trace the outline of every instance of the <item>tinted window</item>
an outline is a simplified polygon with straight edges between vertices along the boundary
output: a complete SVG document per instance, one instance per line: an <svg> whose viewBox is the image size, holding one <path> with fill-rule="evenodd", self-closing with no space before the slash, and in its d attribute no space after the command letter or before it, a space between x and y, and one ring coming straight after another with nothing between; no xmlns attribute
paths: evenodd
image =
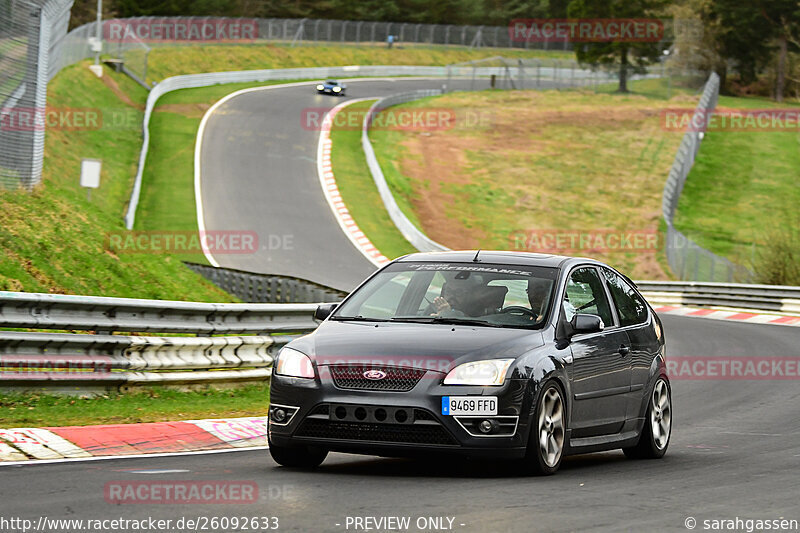
<svg viewBox="0 0 800 533"><path fill-rule="evenodd" d="M435 323L437 320L483 322L490 326L517 327L542 327L549 309L558 271L552 268L476 263L425 263L401 262L390 265L354 293L336 311L332 320L353 318Z"/></svg>
<svg viewBox="0 0 800 533"><path fill-rule="evenodd" d="M564 304L565 315L568 322L577 313L598 315L606 326L613 325L613 320L609 304L605 294L602 281L594 268L587 267L574 270L567 283Z"/></svg>
<svg viewBox="0 0 800 533"><path fill-rule="evenodd" d="M603 273L607 281L613 299L617 309L621 325L626 326L644 323L647 319L647 307L635 290L621 277L615 273L607 269L603 269Z"/></svg>

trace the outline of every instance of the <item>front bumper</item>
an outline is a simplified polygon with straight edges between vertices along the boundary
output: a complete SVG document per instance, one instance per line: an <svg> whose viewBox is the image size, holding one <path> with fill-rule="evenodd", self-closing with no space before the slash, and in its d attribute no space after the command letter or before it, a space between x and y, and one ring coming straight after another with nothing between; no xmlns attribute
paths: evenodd
<svg viewBox="0 0 800 533"><path fill-rule="evenodd" d="M330 378L302 379L273 375L270 394L272 406L297 407L291 416L278 425L270 415L268 425L270 441L279 446L313 446L334 451L390 456L415 456L442 453L487 458L519 458L525 455L532 398L527 380L509 379L499 387L447 386L441 384L442 375L429 372L409 392L368 391L337 388ZM498 414L495 418L502 426L496 435L481 435L466 417L441 415L441 400L442 396L496 396L498 400Z"/></svg>

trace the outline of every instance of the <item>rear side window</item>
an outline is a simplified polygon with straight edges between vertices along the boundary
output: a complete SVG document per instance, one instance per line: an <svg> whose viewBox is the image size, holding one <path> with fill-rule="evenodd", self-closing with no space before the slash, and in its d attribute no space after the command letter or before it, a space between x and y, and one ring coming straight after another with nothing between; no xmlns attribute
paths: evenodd
<svg viewBox="0 0 800 533"><path fill-rule="evenodd" d="M628 326L644 323L647 319L648 314L646 305L630 284L617 274L607 269L603 269L603 273L606 279L619 315L621 326Z"/></svg>

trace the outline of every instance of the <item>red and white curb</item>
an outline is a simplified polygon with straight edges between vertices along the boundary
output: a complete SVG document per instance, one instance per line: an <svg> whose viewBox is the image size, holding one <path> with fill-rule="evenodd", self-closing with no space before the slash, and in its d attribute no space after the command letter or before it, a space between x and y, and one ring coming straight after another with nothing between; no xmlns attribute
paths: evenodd
<svg viewBox="0 0 800 533"><path fill-rule="evenodd" d="M85 459L115 456L138 456L146 454L160 454L231 450L239 448L266 447L266 417L246 417L244 418L197 420L192 421L60 427L0 429L0 463L39 460Z"/></svg>
<svg viewBox="0 0 800 533"><path fill-rule="evenodd" d="M330 132L334 117L345 106L362 101L371 100L370 98L349 100L336 106L326 114L321 124L317 156L318 174L323 192L334 215L345 234L353 244L370 262L379 267L391 261L377 249L360 229L350 214L340 194L333 171L331 163L331 157L332 143L330 137Z"/></svg>
<svg viewBox="0 0 800 533"><path fill-rule="evenodd" d="M653 308L659 314L667 314L683 316L695 318L703 318L736 322L790 326L800 327L800 317L795 316L755 313L751 312L713 309L699 308L679 306L658 306L654 305Z"/></svg>

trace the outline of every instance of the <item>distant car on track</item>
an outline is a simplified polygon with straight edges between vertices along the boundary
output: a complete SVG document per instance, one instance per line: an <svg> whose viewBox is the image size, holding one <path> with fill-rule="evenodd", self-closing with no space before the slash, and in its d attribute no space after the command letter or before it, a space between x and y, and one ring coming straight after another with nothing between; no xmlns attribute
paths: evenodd
<svg viewBox="0 0 800 533"><path fill-rule="evenodd" d="M344 96L346 91L346 84L340 82L336 80L326 80L316 86L317 92L323 94L330 94L338 96Z"/></svg>
<svg viewBox="0 0 800 533"><path fill-rule="evenodd" d="M319 305L314 316L323 322L315 332L286 344L276 359L271 383L268 434L270 454L280 465L315 467L332 451L388 456L430 455L439 452L486 458L518 460L524 472L554 474L565 455L620 449L630 458L660 458L666 453L671 433L671 389L665 366L665 342L659 318L628 278L605 264L589 259L524 253L475 251L413 254L396 260L379 270L339 304Z"/></svg>

